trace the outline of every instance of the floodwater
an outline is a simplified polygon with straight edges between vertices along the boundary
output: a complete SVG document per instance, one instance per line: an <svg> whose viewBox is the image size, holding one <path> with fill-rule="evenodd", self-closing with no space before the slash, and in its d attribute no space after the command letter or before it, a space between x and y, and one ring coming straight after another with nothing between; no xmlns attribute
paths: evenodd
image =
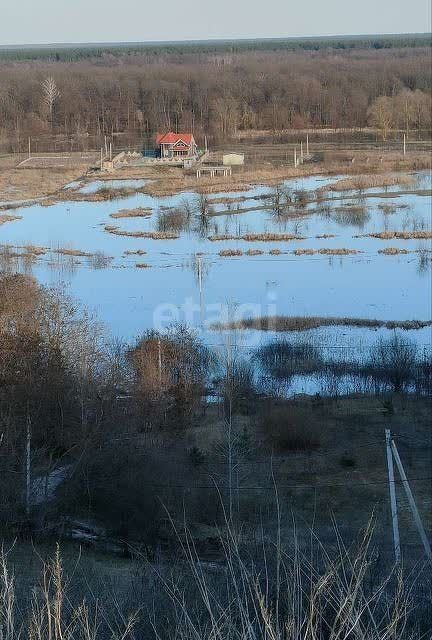
<svg viewBox="0 0 432 640"><path fill-rule="evenodd" d="M295 217L275 214L268 196L274 191L271 187L259 185L240 192L214 194L208 197L209 216L199 216L197 193L182 193L170 197L156 198L140 192L118 200L98 202L63 201L47 207L40 204L13 211L23 218L0 226L0 245L18 246L33 245L54 250L64 248L97 254L95 258L58 256L49 252L35 261L15 260L9 268L26 270L44 284L65 286L69 293L94 313L112 335L130 340L149 328L161 329L174 322L186 323L201 331L208 344L222 345L227 337L210 329L211 323L254 316L280 315L299 316L338 316L387 320L430 320L431 314L430 240L382 240L363 236L384 231L431 231L431 176L423 172L416 175L416 184L346 193L329 192L316 201L316 191L341 177L316 177L287 181L283 186L296 195ZM367 344L388 331L363 329L307 331L309 337L316 335L320 341L330 340L333 346ZM179 238L164 240L113 235L104 228L109 224L123 232L149 232L165 230L174 208L189 212L187 223L175 228ZM145 189L145 181L116 181L86 184L72 183L67 189L91 194L103 187ZM347 256L311 255L293 255L295 249L354 249L362 253ZM261 233L291 234L302 240L247 242L242 236ZM246 348L272 336L248 331L236 336L236 341ZM150 208L153 214L145 218L111 218L110 214L135 208ZM263 251L261 256L220 257L220 250L238 250L245 252L252 249ZM430 329L408 332L423 346L431 343ZM410 250L410 254L389 256L377 252L387 246ZM232 240L209 241L214 235L230 235ZM131 251L142 251L144 255L130 255ZM283 253L270 255L275 248ZM335 237L317 238L325 234Z"/></svg>

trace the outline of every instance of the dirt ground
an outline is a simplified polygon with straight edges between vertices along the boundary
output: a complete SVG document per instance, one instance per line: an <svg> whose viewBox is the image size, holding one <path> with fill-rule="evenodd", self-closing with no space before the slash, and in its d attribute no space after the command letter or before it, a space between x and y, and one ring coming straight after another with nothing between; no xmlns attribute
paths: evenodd
<svg viewBox="0 0 432 640"><path fill-rule="evenodd" d="M0 203L18 200L34 199L56 193L65 185L85 175L94 155L69 154L64 157L52 153L52 158L46 155L30 163L19 166L26 159L21 156L8 156L0 157Z"/></svg>
<svg viewBox="0 0 432 640"><path fill-rule="evenodd" d="M385 430L390 429L396 443L426 529L430 533L432 529L432 439L430 424L432 405L431 399L395 395L392 400L394 413L387 412L382 398L359 396L328 401L323 399L304 398L280 404L309 412L311 428L318 440L320 446L308 452L271 451L265 431L259 418L261 410L267 416L275 406L275 401L264 402L255 414L235 417L238 432L247 430L258 456L243 464L240 480L240 493L248 495L251 511L266 510L274 501L274 491L258 489L272 486L271 467L284 515L286 538L292 537L292 518L296 520L298 535L307 537L310 527L314 527L319 538L331 542L334 538L332 518L342 533L350 536L360 529L374 513L376 521L376 538L381 548L392 554L391 523L389 509L385 435ZM396 472L402 547L419 560L422 556L422 548L401 482ZM204 421L191 432L189 441L203 451L212 451L226 431L222 418L213 406Z"/></svg>
<svg viewBox="0 0 432 640"><path fill-rule="evenodd" d="M386 413L383 401L376 397L360 396L328 401L302 397L282 404L311 411L311 422L319 437L319 446L311 452L292 452L270 451L259 418L259 409L268 413L275 404L254 407L250 415L235 417L236 432L248 432L254 451L251 458L245 457L235 476L234 485L239 487L242 505L242 541L253 548L263 533L273 540L276 527L276 493L280 504L282 544L292 546L295 536L300 547L308 548L316 534L314 542L334 546L336 539L335 527L343 540L352 539L373 515L375 528L373 550L377 564L393 563L393 550L385 442L385 429L390 429L395 440L426 530L430 536L432 529L432 437L429 423L432 401L426 398L402 396L392 398L394 413ZM205 454L213 453L224 439L226 431L220 409L214 404L184 436L184 444L198 447ZM396 483L402 551L405 565L409 567L424 561L424 554L400 480L396 470ZM119 575L130 570L130 562L91 549L80 549L78 545L64 541L62 545L62 555L73 564L82 551L85 567L90 563L99 572ZM39 566L32 547L20 543L12 555L14 562L18 560L20 572L28 578ZM215 481L221 483L224 472L217 462L206 469L199 481L199 490ZM197 540L211 539L215 532L211 528L187 521ZM55 540L37 543L38 554L42 557L52 556L55 549ZM220 499L218 492L209 492L209 502ZM193 480L182 478L182 484L189 484ZM187 511L187 494L182 495Z"/></svg>
<svg viewBox="0 0 432 640"><path fill-rule="evenodd" d="M34 199L45 196L60 197L65 195L58 193L66 183L82 179L149 179L146 192L155 196L166 196L186 190L199 189L207 193L243 190L253 183L276 184L280 180L310 175L339 174L382 173L392 171L410 171L431 168L431 157L429 151L409 151L406 156L399 152L368 148L351 150L330 148L317 150L316 161L294 168L292 162L293 144L266 144L254 146L237 144L235 150L245 153L245 167L233 167L233 177L207 177L197 180L195 172L176 168L138 166L125 167L108 173L88 172L97 160L96 154L48 154L29 160L21 156L6 156L0 159L0 204L17 200ZM214 152L211 159L215 162L220 162L222 152Z"/></svg>
<svg viewBox="0 0 432 640"><path fill-rule="evenodd" d="M384 173L392 171L410 171L431 168L431 157L429 152L410 152L404 157L402 153L389 152L384 154L380 151L371 149L348 152L344 151L324 151L318 162L309 162L294 169L291 157L292 145L272 145L270 150L264 145L250 153L243 147L235 149L245 153L245 165L241 167L233 167L233 175L229 177L205 177L198 180L194 171L187 172L179 168L154 168L126 167L104 176L106 179L133 178L147 178L153 181L145 187L147 193L156 196L167 196L183 191L199 189L206 193L213 193L244 190L251 184L276 184L284 179L313 175L322 175ZM214 153L211 159L215 162L220 162L221 153Z"/></svg>

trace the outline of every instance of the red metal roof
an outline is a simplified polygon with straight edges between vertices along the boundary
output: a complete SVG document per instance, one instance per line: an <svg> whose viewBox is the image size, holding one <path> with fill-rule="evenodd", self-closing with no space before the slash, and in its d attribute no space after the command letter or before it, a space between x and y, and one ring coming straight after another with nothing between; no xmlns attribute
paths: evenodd
<svg viewBox="0 0 432 640"><path fill-rule="evenodd" d="M193 134L189 133L177 133L169 132L165 134L157 134L156 138L156 142L158 145L163 144L175 144L180 141L187 145L191 145L193 138Z"/></svg>

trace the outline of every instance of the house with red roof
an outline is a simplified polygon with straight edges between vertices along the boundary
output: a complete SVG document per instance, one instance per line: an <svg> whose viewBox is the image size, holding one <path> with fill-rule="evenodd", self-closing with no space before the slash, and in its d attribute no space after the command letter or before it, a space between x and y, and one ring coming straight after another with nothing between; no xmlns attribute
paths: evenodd
<svg viewBox="0 0 432 640"><path fill-rule="evenodd" d="M156 139L156 144L161 158L171 158L178 159L193 158L197 156L198 148L192 133L177 133L169 132L164 134L157 134Z"/></svg>

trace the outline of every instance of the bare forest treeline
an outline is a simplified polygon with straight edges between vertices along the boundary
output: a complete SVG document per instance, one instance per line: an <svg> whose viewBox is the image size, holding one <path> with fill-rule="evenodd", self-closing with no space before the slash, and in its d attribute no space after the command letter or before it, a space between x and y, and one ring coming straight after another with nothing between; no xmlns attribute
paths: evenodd
<svg viewBox="0 0 432 640"><path fill-rule="evenodd" d="M29 136L52 136L75 142L74 149L95 148L105 135L123 134L128 144L147 142L149 147L156 131L187 129L193 131L201 145L206 134L213 143L222 143L250 130L278 131L308 127L361 128L369 125L379 129L384 140L392 129L404 130L418 137L420 130L430 130L431 110L430 92L431 82L430 48L426 46L382 48L321 48L317 50L260 50L207 52L198 48L188 52L121 52L88 58L23 60L4 57L0 62L0 142L4 151L21 151Z"/></svg>

